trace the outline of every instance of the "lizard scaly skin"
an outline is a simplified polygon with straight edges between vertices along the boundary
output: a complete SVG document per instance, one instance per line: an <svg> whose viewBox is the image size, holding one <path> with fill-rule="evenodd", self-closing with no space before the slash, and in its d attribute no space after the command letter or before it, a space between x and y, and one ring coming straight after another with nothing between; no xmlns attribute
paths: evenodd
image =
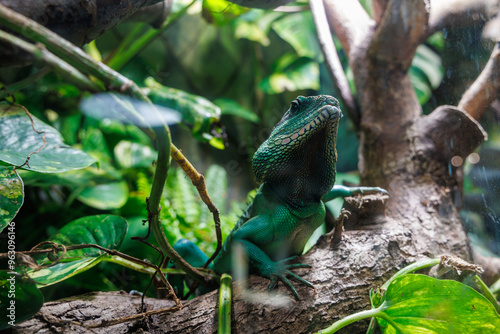
<svg viewBox="0 0 500 334"><path fill-rule="evenodd" d="M314 231L325 221L325 211L324 198L330 199L341 196L346 196L365 191L386 192L382 189L362 187L352 188L334 187L337 155L335 146L339 122L342 114L337 100L330 96L323 95L307 97L300 96L292 102L290 108L273 130L270 136L258 149L252 160L252 167L258 181L262 183L253 200L249 205L226 240L221 251L210 266L218 274L231 272L233 268L232 257L234 245L241 246L248 261L251 272L271 279L270 289L275 287L278 281L282 281L298 299L298 295L289 278L311 287L313 285L289 270L289 269L311 267L306 264L293 264L289 263L292 258L301 254L307 241ZM196 250L197 254L193 260L193 244L183 239L173 247L190 262L196 265L202 264L206 258L200 258L201 251Z"/></svg>

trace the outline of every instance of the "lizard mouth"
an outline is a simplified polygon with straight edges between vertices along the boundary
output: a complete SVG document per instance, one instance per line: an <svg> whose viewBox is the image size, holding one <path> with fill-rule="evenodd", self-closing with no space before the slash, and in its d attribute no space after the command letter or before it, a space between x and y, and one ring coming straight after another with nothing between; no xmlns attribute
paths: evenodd
<svg viewBox="0 0 500 334"><path fill-rule="evenodd" d="M340 119L343 115L340 109L337 105L331 104L327 104L325 105L318 110L320 111L319 115L315 118L321 121L324 121L324 119L328 119L332 121L334 121Z"/></svg>

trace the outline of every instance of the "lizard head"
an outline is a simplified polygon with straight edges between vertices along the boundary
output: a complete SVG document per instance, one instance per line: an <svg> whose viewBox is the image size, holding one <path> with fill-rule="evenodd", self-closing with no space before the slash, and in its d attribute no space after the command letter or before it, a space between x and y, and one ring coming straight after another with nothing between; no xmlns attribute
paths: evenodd
<svg viewBox="0 0 500 334"><path fill-rule="evenodd" d="M335 167L337 156L335 145L339 122L342 115L338 102L335 98L325 95L307 97L299 96L291 103L290 107L281 120L275 127L270 136L259 148L253 158L252 163L253 170L259 182L265 182L276 192L278 196L291 204L300 206L312 201L317 201L332 188L335 180Z"/></svg>

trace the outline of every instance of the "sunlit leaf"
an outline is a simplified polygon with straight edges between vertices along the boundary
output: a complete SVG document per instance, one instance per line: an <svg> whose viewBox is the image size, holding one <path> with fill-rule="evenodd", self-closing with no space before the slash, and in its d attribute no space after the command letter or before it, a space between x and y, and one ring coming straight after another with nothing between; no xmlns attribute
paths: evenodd
<svg viewBox="0 0 500 334"><path fill-rule="evenodd" d="M12 221L23 204L24 198L24 188L22 180L17 174L13 167L6 167L0 166L0 232Z"/></svg>
<svg viewBox="0 0 500 334"><path fill-rule="evenodd" d="M243 107L235 101L229 99L221 98L215 100L214 103L220 107L223 115L231 115L239 117L254 123L258 123L260 120L257 114Z"/></svg>
<svg viewBox="0 0 500 334"><path fill-rule="evenodd" d="M33 281L16 273L2 270L0 274L0 330L5 329L29 319L39 311L44 303L44 299L42 294Z"/></svg>
<svg viewBox="0 0 500 334"><path fill-rule="evenodd" d="M238 5L232 2L224 0L203 0L203 16L207 22L216 24L220 26L228 23L249 10L249 8L245 8Z"/></svg>
<svg viewBox="0 0 500 334"><path fill-rule="evenodd" d="M306 11L287 15L286 15L272 24L272 28L280 37L291 45L299 56L319 60L323 56L319 46L311 11Z"/></svg>
<svg viewBox="0 0 500 334"><path fill-rule="evenodd" d="M77 199L87 205L94 208L104 210L116 209L122 207L126 203L128 196L128 187L125 181L116 182L98 185L84 189L78 194Z"/></svg>
<svg viewBox="0 0 500 334"><path fill-rule="evenodd" d="M459 282L450 280L439 280L423 275L408 274L397 278L388 286L382 306L383 312L389 317L406 333L434 333L438 334L459 333L467 334L478 333L496 333L500 331L500 317L491 303L483 296L473 289ZM377 318L384 333L397 333L393 326L383 319Z"/></svg>
<svg viewBox="0 0 500 334"><path fill-rule="evenodd" d="M12 165L18 166L23 165L30 154L29 165L25 165L21 168L39 172L54 173L83 168L92 164L96 161L87 154L79 150L70 147L64 144L61 135L57 130L41 121L32 115L33 125L25 112L21 107L4 104L0 104L0 144L0 160ZM44 144L43 137L44 132L47 145L42 149ZM33 130L34 126L39 133ZM33 153L40 149L39 153Z"/></svg>
<svg viewBox="0 0 500 334"><path fill-rule="evenodd" d="M286 91L295 91L305 89L313 89L317 90L320 86L319 81L319 68L318 63L308 58L297 58L292 54L285 54L279 61L273 74L263 80L260 84L260 88L267 94L277 94Z"/></svg>

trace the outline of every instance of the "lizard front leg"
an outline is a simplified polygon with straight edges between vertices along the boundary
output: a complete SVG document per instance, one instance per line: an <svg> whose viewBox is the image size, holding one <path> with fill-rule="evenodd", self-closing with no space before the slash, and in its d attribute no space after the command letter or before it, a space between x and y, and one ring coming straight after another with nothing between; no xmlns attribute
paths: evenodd
<svg viewBox="0 0 500 334"><path fill-rule="evenodd" d="M289 248L289 243L282 231L276 232L273 219L274 215L268 214L266 215L260 215L252 218L228 237L223 248L223 254L215 259L213 269L217 272L225 272L234 267L231 263L235 246L241 246L248 261L250 268L253 272L271 280L269 289L275 288L278 282L282 281L292 293L298 301L299 298L298 293L289 279L299 282L313 288L311 283L301 278L290 270L300 268L310 268L310 265L304 264L291 264L290 261L296 258L295 254ZM282 256L276 256L277 254L282 255L284 259L275 261L267 254L272 254L279 259Z"/></svg>

